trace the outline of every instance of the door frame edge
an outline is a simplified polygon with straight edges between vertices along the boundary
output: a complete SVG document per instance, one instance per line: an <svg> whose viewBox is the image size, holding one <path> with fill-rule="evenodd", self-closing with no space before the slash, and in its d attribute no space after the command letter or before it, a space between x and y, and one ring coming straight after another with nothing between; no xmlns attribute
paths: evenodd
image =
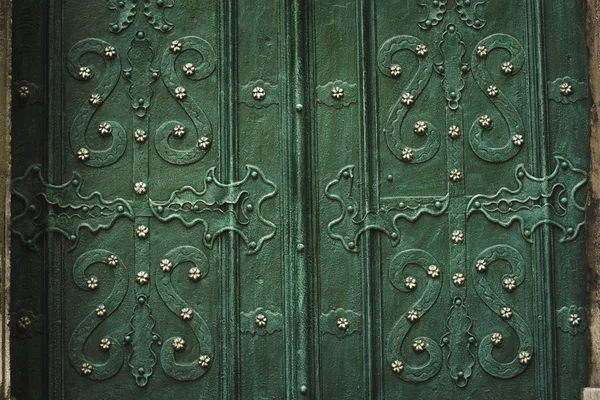
<svg viewBox="0 0 600 400"><path fill-rule="evenodd" d="M0 94L0 108L0 297L0 355L0 393L3 399L10 399L10 348L9 341L10 337L9 328L10 287L10 232L9 228L10 216L10 191L11 163L10 154L11 123L12 65L12 0L0 0Z"/></svg>
<svg viewBox="0 0 600 400"><path fill-rule="evenodd" d="M588 273L589 311L590 363L588 382L589 387L582 389L582 400L600 400L600 112L599 108L600 102L600 2L596 0L587 0L587 42L589 55L590 69L589 85L592 102L590 113L590 181L586 211L586 237L587 257L589 268Z"/></svg>

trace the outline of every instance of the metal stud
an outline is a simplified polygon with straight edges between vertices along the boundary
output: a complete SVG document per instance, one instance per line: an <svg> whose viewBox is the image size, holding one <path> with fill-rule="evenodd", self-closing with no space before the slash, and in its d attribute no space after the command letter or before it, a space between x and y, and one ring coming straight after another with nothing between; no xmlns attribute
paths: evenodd
<svg viewBox="0 0 600 400"><path fill-rule="evenodd" d="M175 97L179 100L184 100L187 96L187 92L185 88L183 87L177 87L175 90Z"/></svg>
<svg viewBox="0 0 600 400"><path fill-rule="evenodd" d="M115 48L111 46L105 47L104 54L107 59L111 59L115 58L117 53L116 52Z"/></svg>
<svg viewBox="0 0 600 400"><path fill-rule="evenodd" d="M100 94L96 93L95 93L90 96L89 102L92 106L97 107L102 104L102 98Z"/></svg>
<svg viewBox="0 0 600 400"><path fill-rule="evenodd" d="M117 256L115 255L110 255L108 258L107 262L109 266L113 267L113 268L118 266L119 262L119 260Z"/></svg>
<svg viewBox="0 0 600 400"><path fill-rule="evenodd" d="M581 321L581 319L578 314L570 314L569 318L569 322L571 325L576 327L580 325Z"/></svg>
<svg viewBox="0 0 600 400"><path fill-rule="evenodd" d="M184 339L180 337L176 337L173 341L172 346L176 351L180 351L184 349L185 347L185 341Z"/></svg>
<svg viewBox="0 0 600 400"><path fill-rule="evenodd" d="M448 133L451 139L458 139L460 136L460 128L456 125L452 125L449 129Z"/></svg>
<svg viewBox="0 0 600 400"><path fill-rule="evenodd" d="M413 160L414 156L414 152L412 149L408 148L404 148L402 152L402 160L406 162L410 162Z"/></svg>
<svg viewBox="0 0 600 400"><path fill-rule="evenodd" d="M496 97L499 93L499 91L497 87L492 85L493 86L489 86L487 89L488 96L492 97Z"/></svg>
<svg viewBox="0 0 600 400"><path fill-rule="evenodd" d="M97 316L101 317L105 315L107 311L106 307L102 304L98 306L97 306L95 310Z"/></svg>
<svg viewBox="0 0 600 400"><path fill-rule="evenodd" d="M418 339L414 341L412 345L414 351L419 353L424 351L425 349L425 343L423 340L419 339Z"/></svg>
<svg viewBox="0 0 600 400"><path fill-rule="evenodd" d="M205 368L206 368L210 365L211 359L208 355L203 355L199 357L199 359L198 363L200 367Z"/></svg>
<svg viewBox="0 0 600 400"><path fill-rule="evenodd" d="M186 321L191 320L193 317L193 312L190 308L186 307L185 307L181 309L180 314L181 318Z"/></svg>
<svg viewBox="0 0 600 400"><path fill-rule="evenodd" d="M463 232L459 230L456 230L452 232L451 239L453 243L457 244L461 244L464 240L464 234Z"/></svg>
<svg viewBox="0 0 600 400"><path fill-rule="evenodd" d="M478 57L483 58L487 57L488 53L488 49L484 46L478 46L476 52L478 56Z"/></svg>
<svg viewBox="0 0 600 400"><path fill-rule="evenodd" d="M87 286L90 290L94 290L98 288L99 286L99 282L97 278L96 277L92 277L87 280Z"/></svg>
<svg viewBox="0 0 600 400"><path fill-rule="evenodd" d="M252 92L253 97L255 100L262 101L266 96L266 91L261 87L255 87Z"/></svg>
<svg viewBox="0 0 600 400"><path fill-rule="evenodd" d="M487 261L484 259L480 259L476 261L476 263L475 267L478 272L485 272L487 269Z"/></svg>
<svg viewBox="0 0 600 400"><path fill-rule="evenodd" d="M513 314L513 311L508 307L503 307L500 312L501 317L506 320L511 319Z"/></svg>
<svg viewBox="0 0 600 400"><path fill-rule="evenodd" d="M332 97L337 100L338 100L344 97L344 89L339 87L333 87L331 93Z"/></svg>
<svg viewBox="0 0 600 400"><path fill-rule="evenodd" d="M503 286L506 291L511 292L515 290L517 286L516 283L515 279L511 277L508 277L503 280Z"/></svg>
<svg viewBox="0 0 600 400"><path fill-rule="evenodd" d="M440 270L438 266L434 265L430 265L427 272L430 277L434 279L440 276Z"/></svg>
<svg viewBox="0 0 600 400"><path fill-rule="evenodd" d="M349 321L347 318L343 317L337 320L337 325L339 330L346 331L349 329Z"/></svg>
<svg viewBox="0 0 600 400"><path fill-rule="evenodd" d="M417 286L417 282L416 278L412 277L407 277L405 280L405 287L410 290L414 290Z"/></svg>
<svg viewBox="0 0 600 400"><path fill-rule="evenodd" d="M84 162L90 159L90 153L88 149L86 148L80 148L77 153L77 157L80 161Z"/></svg>
<svg viewBox="0 0 600 400"><path fill-rule="evenodd" d="M513 144L516 146L522 146L524 142L524 139L522 135L520 134L514 134L512 138Z"/></svg>
<svg viewBox="0 0 600 400"><path fill-rule="evenodd" d="M145 237L146 239L149 234L149 228L145 225L139 225L136 229L136 235L140 238L144 239Z"/></svg>
<svg viewBox="0 0 600 400"><path fill-rule="evenodd" d="M185 75L189 77L194 75L196 71L196 68L193 63L187 63L183 65L182 69Z"/></svg>
<svg viewBox="0 0 600 400"><path fill-rule="evenodd" d="M141 143L143 143L147 140L148 136L148 135L145 130L139 129L137 130L136 130L134 135L135 137L136 142Z"/></svg>
<svg viewBox="0 0 600 400"><path fill-rule="evenodd" d="M404 93L401 98L402 105L403 104L407 106L411 106L414 102L414 100L415 100L413 95L409 93Z"/></svg>
<svg viewBox="0 0 600 400"><path fill-rule="evenodd" d="M90 80L91 79L93 75L91 69L88 67L80 67L78 75L79 75L80 79L86 80Z"/></svg>
<svg viewBox="0 0 600 400"><path fill-rule="evenodd" d="M560 94L566 97L570 96L573 92L572 84L571 86L570 84L566 82L560 85Z"/></svg>
<svg viewBox="0 0 600 400"><path fill-rule="evenodd" d="M398 64L392 64L390 67L390 71L391 75L395 77L399 77L402 73L402 69L400 65Z"/></svg>
<svg viewBox="0 0 600 400"><path fill-rule="evenodd" d="M98 131L100 135L104 136L108 135L112 133L112 127L110 123L106 122L102 123L101 123L98 128Z"/></svg>
<svg viewBox="0 0 600 400"><path fill-rule="evenodd" d="M29 87L25 86L21 86L18 91L20 99L26 99L29 97L30 93Z"/></svg>
<svg viewBox="0 0 600 400"><path fill-rule="evenodd" d="M143 195L147 193L147 184L143 182L137 182L136 184L135 182L134 189L135 193L139 195Z"/></svg>
<svg viewBox="0 0 600 400"><path fill-rule="evenodd" d="M518 354L520 355L518 356L520 364L524 365L528 365L531 361L532 357L530 353L528 351L524 351Z"/></svg>
<svg viewBox="0 0 600 400"><path fill-rule="evenodd" d="M202 273L199 268L193 267L188 271L188 275L189 279L195 282L199 281L202 277Z"/></svg>
<svg viewBox="0 0 600 400"><path fill-rule="evenodd" d="M391 364L392 371L397 374L401 374L404 370L404 365L402 361L396 360Z"/></svg>
<svg viewBox="0 0 600 400"><path fill-rule="evenodd" d="M424 44L420 44L416 46L415 50L417 54L418 55L422 57L426 56L428 53L428 48Z"/></svg>
<svg viewBox="0 0 600 400"><path fill-rule="evenodd" d="M510 62L504 62L501 66L502 72L507 75L512 74L514 71L514 65Z"/></svg>
<svg viewBox="0 0 600 400"><path fill-rule="evenodd" d="M112 344L112 342L107 338L102 338L99 345L102 350L109 350Z"/></svg>
<svg viewBox="0 0 600 400"><path fill-rule="evenodd" d="M492 334L491 339L492 344L496 347L500 347L503 343L503 337L501 333L500 333L497 332Z"/></svg>
<svg viewBox="0 0 600 400"><path fill-rule="evenodd" d="M414 126L414 132L419 135L423 135L427 133L428 129L428 127L427 122L423 121L417 121Z"/></svg>
<svg viewBox="0 0 600 400"><path fill-rule="evenodd" d="M208 149L210 145L210 139L206 137L200 137L198 140L196 145L199 149L204 150Z"/></svg>
<svg viewBox="0 0 600 400"><path fill-rule="evenodd" d="M185 127L181 125L177 125L173 128L172 133L172 135L176 138L180 139L185 135L186 131Z"/></svg>
<svg viewBox="0 0 600 400"><path fill-rule="evenodd" d="M183 47L182 43L178 40L175 40L171 42L170 49L173 53L177 53L181 51Z"/></svg>
<svg viewBox="0 0 600 400"><path fill-rule="evenodd" d="M460 286L464 285L465 281L465 277L464 274L460 273L456 273L453 277L453 282L456 286Z"/></svg>
<svg viewBox="0 0 600 400"><path fill-rule="evenodd" d="M81 367L81 372L85 375L90 375L93 371L93 365L92 365L88 363L83 363Z"/></svg>
<svg viewBox="0 0 600 400"><path fill-rule="evenodd" d="M457 182L461 180L463 175L462 174L458 169L455 169L451 171L449 177L451 181L456 182Z"/></svg>
<svg viewBox="0 0 600 400"><path fill-rule="evenodd" d="M144 271L139 271L137 274L136 279L137 283L143 286L143 285L147 284L149 280L149 276L148 272Z"/></svg>
<svg viewBox="0 0 600 400"><path fill-rule="evenodd" d="M259 328L263 328L267 326L268 319L267 318L264 314L257 314L255 318L255 323Z"/></svg>
<svg viewBox="0 0 600 400"><path fill-rule="evenodd" d="M168 259L164 259L160 261L160 268L161 268L163 272L169 272L171 271L173 266L172 262Z"/></svg>
<svg viewBox="0 0 600 400"><path fill-rule="evenodd" d="M417 311L413 309L413 310L408 311L407 315L407 319L411 322L414 322L418 320L419 319L419 315L418 311Z"/></svg>
<svg viewBox="0 0 600 400"><path fill-rule="evenodd" d="M484 115L479 118L479 123L480 127L487 130L491 128L492 124L492 122L491 118L487 115Z"/></svg>

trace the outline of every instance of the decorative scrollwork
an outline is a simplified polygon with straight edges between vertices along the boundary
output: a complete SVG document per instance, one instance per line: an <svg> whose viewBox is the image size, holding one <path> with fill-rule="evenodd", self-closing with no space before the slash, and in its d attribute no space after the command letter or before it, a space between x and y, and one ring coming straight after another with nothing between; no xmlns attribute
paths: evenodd
<svg viewBox="0 0 600 400"><path fill-rule="evenodd" d="M483 160L494 163L503 162L509 160L518 154L522 146L514 143L515 137L525 137L525 126L517 110L506 95L499 89L496 81L489 72L489 67L486 62L491 52L500 49L506 50L510 55L510 59L506 61L505 74L513 76L521 70L525 62L525 51L519 41L512 36L505 34L493 34L480 41L473 52L472 57L472 71L476 83L494 105L502 116L505 121L508 132L504 146L494 147L486 143L483 133L500 130L497 124L490 125L481 123L479 118L473 122L469 135L469 141L474 152ZM493 96L489 91L491 87L496 88Z"/></svg>
<svg viewBox="0 0 600 400"><path fill-rule="evenodd" d="M563 78L558 78L553 81L548 83L548 98L558 103L565 104L571 104L582 100L588 98L588 86L585 82L581 82L568 76Z"/></svg>
<svg viewBox="0 0 600 400"><path fill-rule="evenodd" d="M249 312L241 312L240 327L240 332L245 333L256 334L260 336L269 335L282 331L284 322L283 315L279 312L268 310L261 307Z"/></svg>
<svg viewBox="0 0 600 400"><path fill-rule="evenodd" d="M48 183L43 179L40 166L34 164L26 172L24 176L13 180L13 196L24 205L22 213L15 213L12 218L12 231L21 238L24 244L37 251L36 242L44 232L59 232L74 244L69 250L75 249L80 237L80 231L84 228L92 232L111 228L116 220L123 217L133 219L133 211L129 203L122 199L105 200L100 192L94 192L87 196L81 195L82 177L77 173L73 173L72 179L61 185L53 185Z"/></svg>
<svg viewBox="0 0 600 400"><path fill-rule="evenodd" d="M456 0L456 10L459 15L461 20L469 27L477 30L482 28L485 26L486 22L480 14L480 7L486 4L487 0Z"/></svg>
<svg viewBox="0 0 600 400"><path fill-rule="evenodd" d="M191 227L197 224L202 224L205 230L204 243L210 249L217 237L225 232L232 231L238 233L249 248L248 253L256 253L266 241L274 237L277 225L263 217L261 210L263 203L277 194L277 186L267 179L262 171L254 166L247 166L247 174L242 180L228 184L220 183L215 176L215 167L210 168L205 179L205 186L203 190L199 191L189 186L173 192L169 200L160 202L151 200L150 203L153 214L159 220L165 222L175 219L179 220L187 227ZM222 210L225 205L237 206L238 212L232 210L226 211Z"/></svg>
<svg viewBox="0 0 600 400"><path fill-rule="evenodd" d="M342 214L327 224L327 230L330 237L335 240L341 241L345 249L351 252L358 252L359 237L367 231L380 231L389 237L394 247L400 243L400 232L396 224L400 218L412 222L416 221L421 215L426 214L435 216L443 214L448 208L448 196L442 197L420 197L390 198L382 199L380 209L376 211L360 210L354 192L356 186L354 182L354 165L349 165L342 169L338 174L337 178L330 182L325 189L325 194L327 198L340 204Z"/></svg>
<svg viewBox="0 0 600 400"><path fill-rule="evenodd" d="M393 364L395 360L402 360L402 346L409 332L417 321L421 320L438 299L442 286L442 280L437 277L428 276L424 274L422 281L428 280L421 296L406 313L401 316L390 331L386 342L386 357L389 365ZM429 353L429 360L414 366L403 360L404 369L398 376L405 381L414 382L423 382L433 377L440 371L442 364L442 351L436 341L428 337L417 337L423 352ZM389 277L392 284L397 290L407 293L412 291L405 286L406 277L405 270L410 265L421 267L427 274L431 265L438 266L437 260L428 252L417 249L401 251L394 258L390 266ZM410 318L411 312L416 313L417 319Z"/></svg>
<svg viewBox="0 0 600 400"><path fill-rule="evenodd" d="M326 313L322 313L320 317L320 324L322 332L323 333L334 335L340 339L362 331L362 315L354 310L339 308L330 311Z"/></svg>
<svg viewBox="0 0 600 400"><path fill-rule="evenodd" d="M171 337L164 342L160 355L161 365L166 374L179 381L189 381L199 379L208 371L211 364L201 357L214 357L214 345L210 330L204 319L176 293L171 281L172 270L166 272L157 268L157 275L163 274L157 281L156 285L158 293L165 304L174 314L180 316L183 310L189 311L190 318L183 318L194 334L198 343L199 357L190 362L179 362L175 356L176 346L172 345L178 337ZM192 263L201 273L204 278L209 272L209 263L207 258L201 250L191 246L182 246L169 251L163 258L171 262L173 270L184 263Z"/></svg>
<svg viewBox="0 0 600 400"><path fill-rule="evenodd" d="M200 160L207 154L208 146L198 146L198 140L205 138L212 141L212 125L204 112L185 89L176 71L177 60L180 55L187 51L196 51L202 58L202 62L195 67L195 73L185 77L195 81L205 79L213 73L216 65L216 54L212 46L204 39L194 36L187 36L172 42L178 45L167 48L163 54L161 68L163 82L173 97L178 102L192 122L195 128L196 140L191 148L183 149L177 149L172 146L170 140L173 130L177 126L184 126L186 125L175 120L166 122L159 127L154 139L155 148L159 154L165 161L177 165L185 165L194 163Z"/></svg>
<svg viewBox="0 0 600 400"><path fill-rule="evenodd" d="M422 7L427 9L427 12L425 18L421 19L418 24L423 30L428 30L437 25L443 20L447 9L447 0L417 0L418 5Z"/></svg>
<svg viewBox="0 0 600 400"><path fill-rule="evenodd" d="M412 152L410 163L422 163L431 159L439 150L441 143L441 137L433 125L429 122L430 128L426 134L426 140L423 146L416 148L411 148L407 146L402 138L402 128L412 103L416 101L425 88L433 72L433 58L427 55L428 50L424 42L413 36L402 35L388 39L381 47L378 54L378 63L380 71L387 76L392 77L391 65L397 64L394 60L396 55L403 51L413 52L418 60L418 66L412 78L404 90L403 94L391 108L383 131L389 150L400 160L406 160L403 153L408 147Z"/></svg>
<svg viewBox="0 0 600 400"><path fill-rule="evenodd" d="M505 379L513 378L525 370L529 361L525 362L520 356L527 354L530 358L533 353L533 338L531 330L523 318L500 297L496 293L489 283L485 272L473 272L476 292L489 309L513 329L519 340L518 352L510 362L500 362L493 355L494 347L493 332L486 336L479 345L479 361L483 369L492 376ZM513 279L517 287L523 282L525 275L525 262L521 254L511 246L505 245L495 245L484 250L477 256L476 260L484 260L488 266L499 260L505 261L511 266L511 273L503 277L503 279ZM510 309L510 314L505 312Z"/></svg>
<svg viewBox="0 0 600 400"><path fill-rule="evenodd" d="M99 39L91 38L76 43L69 51L67 69L72 76L77 79L91 82L97 79L93 70L87 71L90 67L80 65L81 56L91 53L100 56L104 62L104 71L94 91L90 93L90 100L80 108L73 122L70 133L70 139L71 149L74 155L87 165L93 167L101 167L113 164L124 154L128 142L124 128L115 120L102 121L111 125L112 129L108 136L112 136L112 141L109 147L104 150L91 149L87 143L86 136L91 120L98 109L109 97L118 83L121 70L121 63L118 53L111 57L105 57L105 50L112 46L107 42Z"/></svg>
<svg viewBox="0 0 600 400"><path fill-rule="evenodd" d="M174 25L166 20L164 16L165 10L174 7L174 0L162 0L158 1L152 0L143 0L143 12L149 23L155 30L166 33L172 30ZM116 34L121 32L126 29L132 24L136 17L139 0L108 0L108 9L117 11L118 15L117 20L109 24L109 31Z"/></svg>
<svg viewBox="0 0 600 400"><path fill-rule="evenodd" d="M520 222L522 235L527 241L532 242L534 230L543 225L552 225L563 231L559 242L567 242L575 240L584 225L585 211L585 206L577 203L577 192L587 184L587 175L585 171L573 167L572 163L560 156L555 156L556 166L552 173L538 178L528 173L523 164L517 165L515 173L515 177L518 187L514 190L502 187L494 196L478 195L473 197L468 206L468 215L477 212L483 213L487 219L504 227L508 227L516 221Z"/></svg>
<svg viewBox="0 0 600 400"><path fill-rule="evenodd" d="M320 85L316 87L317 98L317 102L333 108L340 108L347 107L358 102L358 84L352 84L337 79L336 81L330 82L324 85Z"/></svg>
<svg viewBox="0 0 600 400"><path fill-rule="evenodd" d="M587 329L588 323L587 313L585 307L577 307L575 304L570 306L565 306L557 310L557 325L560 330L573 336L583 332Z"/></svg>
<svg viewBox="0 0 600 400"><path fill-rule="evenodd" d="M69 358L73 367L91 379L102 380L112 377L121 369L124 361L124 350L119 340L110 336L105 336L111 344L108 351L109 355L107 361L100 363L95 363L87 359L84 353L86 344L93 331L117 309L124 299L128 289L127 269L122 262L115 268L108 264L109 257L113 255L109 250L97 249L82 254L76 261L73 268L73 278L76 285L82 290L91 291L88 285L88 278L85 271L94 264L103 264L114 273L114 283L111 294L102 301L98 301L98 308L88 314L74 330L69 341L68 352Z"/></svg>

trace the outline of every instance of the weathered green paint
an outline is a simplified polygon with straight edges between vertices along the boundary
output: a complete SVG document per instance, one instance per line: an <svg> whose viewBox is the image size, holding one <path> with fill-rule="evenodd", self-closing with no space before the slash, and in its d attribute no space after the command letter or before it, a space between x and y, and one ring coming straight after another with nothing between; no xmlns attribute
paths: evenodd
<svg viewBox="0 0 600 400"><path fill-rule="evenodd" d="M49 78L42 78L46 66L26 63L45 50L16 54L26 86L39 97L23 96L15 101L14 126L30 133L16 138L14 153L13 264L22 267L15 277L14 355L33 342L32 353L13 368L14 395L27 398L115 398L493 398L549 399L576 398L587 377L587 331L583 222L588 163L588 98L583 6L550 1L539 3L450 0L396 2L356 0L269 1L115 0L91 3L68 0L14 6L23 23L49 12L49 23L32 37L48 39ZM29 49L31 37L17 31L15 41ZM34 379L34 370L47 371Z"/></svg>

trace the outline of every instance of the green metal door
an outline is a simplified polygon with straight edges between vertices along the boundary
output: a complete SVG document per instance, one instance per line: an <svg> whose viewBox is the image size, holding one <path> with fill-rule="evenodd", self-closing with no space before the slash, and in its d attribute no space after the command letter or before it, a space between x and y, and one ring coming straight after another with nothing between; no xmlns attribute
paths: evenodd
<svg viewBox="0 0 600 400"><path fill-rule="evenodd" d="M586 281L583 226L588 160L588 90L583 3L567 1L408 0L404 1L336 0L113 0L93 2L29 0L15 3L15 98L13 110L13 393L16 398L97 399L282 399L286 398L337 399L503 399L575 399L587 380Z"/></svg>

